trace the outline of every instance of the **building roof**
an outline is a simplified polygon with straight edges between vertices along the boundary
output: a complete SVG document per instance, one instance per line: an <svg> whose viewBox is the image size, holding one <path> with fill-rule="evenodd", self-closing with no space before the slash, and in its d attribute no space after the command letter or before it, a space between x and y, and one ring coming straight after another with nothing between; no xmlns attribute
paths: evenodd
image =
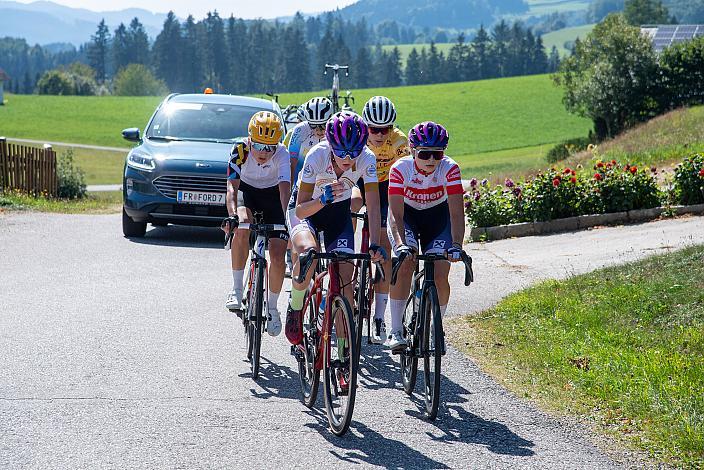
<svg viewBox="0 0 704 470"><path fill-rule="evenodd" d="M10 79L10 77L5 73L3 69L0 68L0 81L9 81Z"/></svg>
<svg viewBox="0 0 704 470"><path fill-rule="evenodd" d="M645 25L641 27L641 32L646 35L652 40L655 51L660 52L671 45L687 41L704 36L704 25Z"/></svg>

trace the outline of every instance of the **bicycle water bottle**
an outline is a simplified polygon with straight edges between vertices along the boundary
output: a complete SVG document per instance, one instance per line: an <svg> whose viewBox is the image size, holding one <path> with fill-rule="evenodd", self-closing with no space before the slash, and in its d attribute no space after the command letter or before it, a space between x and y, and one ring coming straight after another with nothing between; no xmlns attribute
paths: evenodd
<svg viewBox="0 0 704 470"><path fill-rule="evenodd" d="M325 311L326 296L324 295L323 295L319 308L317 318L317 328L318 332L321 332L323 328L324 317Z"/></svg>

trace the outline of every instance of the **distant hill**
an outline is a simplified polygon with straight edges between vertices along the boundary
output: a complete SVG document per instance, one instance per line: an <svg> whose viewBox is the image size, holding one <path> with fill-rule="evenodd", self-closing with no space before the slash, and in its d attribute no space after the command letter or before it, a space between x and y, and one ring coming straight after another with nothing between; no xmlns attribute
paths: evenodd
<svg viewBox="0 0 704 470"><path fill-rule="evenodd" d="M138 17L144 26L150 37L154 38L161 30L166 14L156 14L146 10L134 8L119 11L99 12L68 7L47 1L39 1L28 4L24 4L11 1L0 0L0 36L6 36L24 38L29 44L71 43L77 46L90 40L90 36L95 33L98 23L104 17L111 32L122 22L127 25L133 17Z"/></svg>
<svg viewBox="0 0 704 470"><path fill-rule="evenodd" d="M365 16L368 23L373 25L386 21L394 20L398 23L417 27L466 29L477 27L481 24L490 25L500 16L510 14L520 14L528 11L528 6L524 0L405 0L401 3L397 0L361 0L353 4L339 10L339 12L344 18L354 20Z"/></svg>

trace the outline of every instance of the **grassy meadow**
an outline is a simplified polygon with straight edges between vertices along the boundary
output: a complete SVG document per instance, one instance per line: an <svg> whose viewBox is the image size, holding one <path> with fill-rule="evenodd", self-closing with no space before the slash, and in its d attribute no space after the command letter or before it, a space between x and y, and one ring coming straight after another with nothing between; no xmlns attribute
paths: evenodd
<svg viewBox="0 0 704 470"><path fill-rule="evenodd" d="M555 45L561 57L569 55L570 51L564 47L564 46L567 41L573 41L578 38L583 39L594 28L595 24L589 24L581 26L566 28L550 32L542 36L545 49L549 52Z"/></svg>
<svg viewBox="0 0 704 470"><path fill-rule="evenodd" d="M562 281L548 281L510 296L489 311L452 321L448 327L452 341L516 394L536 401L548 409L577 416L604 432L648 452L657 459L680 467L703 468L704 456L704 364L701 359L704 354L704 245L625 265L601 270Z"/></svg>

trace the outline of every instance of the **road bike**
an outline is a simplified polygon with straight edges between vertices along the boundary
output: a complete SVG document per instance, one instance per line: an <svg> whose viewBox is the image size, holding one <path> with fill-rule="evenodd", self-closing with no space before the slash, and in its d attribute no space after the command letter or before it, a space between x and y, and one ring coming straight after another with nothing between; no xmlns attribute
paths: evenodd
<svg viewBox="0 0 704 470"><path fill-rule="evenodd" d="M250 246L251 252L249 260L249 267L245 284L246 294L242 300L243 309L236 312L242 320L244 328L246 354L249 362L253 380L259 377L262 332L266 330L268 315L268 266L266 256L266 251L269 245L269 232L286 231L285 225L259 223L262 214L254 213L254 223L240 223L236 228L250 230ZM229 249L235 229L231 228L226 236L225 246Z"/></svg>
<svg viewBox="0 0 704 470"><path fill-rule="evenodd" d="M340 70L344 71L346 77L349 76L349 66L336 64L325 64L324 69L324 75L327 75L328 70L332 70L333 76L331 95L329 97L333 105L333 110L336 114L341 109L339 103L339 92L340 88L339 79L339 74ZM345 96L345 102L347 107L351 97L349 93Z"/></svg>
<svg viewBox="0 0 704 470"><path fill-rule="evenodd" d="M401 372L404 391L410 396L414 391L417 377L418 360L423 359L423 393L426 417L430 420L437 418L440 396L441 366L442 357L446 352L442 318L435 279L435 262L448 260L447 254L425 254L415 256L415 266L412 282L412 289L404 311L402 335L408 344L405 348L392 353L400 354ZM472 258L462 250L461 257L465 267L464 285L468 287L473 280ZM395 284L399 268L408 254L403 252L395 262L392 271L391 283ZM419 262L424 262L421 270Z"/></svg>
<svg viewBox="0 0 704 470"><path fill-rule="evenodd" d="M317 260L314 277L305 297L303 310L303 340L301 344L292 346L292 354L297 358L303 403L310 408L315 404L322 370L325 407L330 428L335 435L342 436L349 428L353 413L356 394L359 359L352 308L343 294L343 290L347 285L343 284L339 276L339 263L344 262L370 261L370 255L365 253L353 254L334 252L319 252L312 250L299 257L300 273L296 280L302 282L313 262ZM326 277L328 286L326 290L325 283Z"/></svg>

